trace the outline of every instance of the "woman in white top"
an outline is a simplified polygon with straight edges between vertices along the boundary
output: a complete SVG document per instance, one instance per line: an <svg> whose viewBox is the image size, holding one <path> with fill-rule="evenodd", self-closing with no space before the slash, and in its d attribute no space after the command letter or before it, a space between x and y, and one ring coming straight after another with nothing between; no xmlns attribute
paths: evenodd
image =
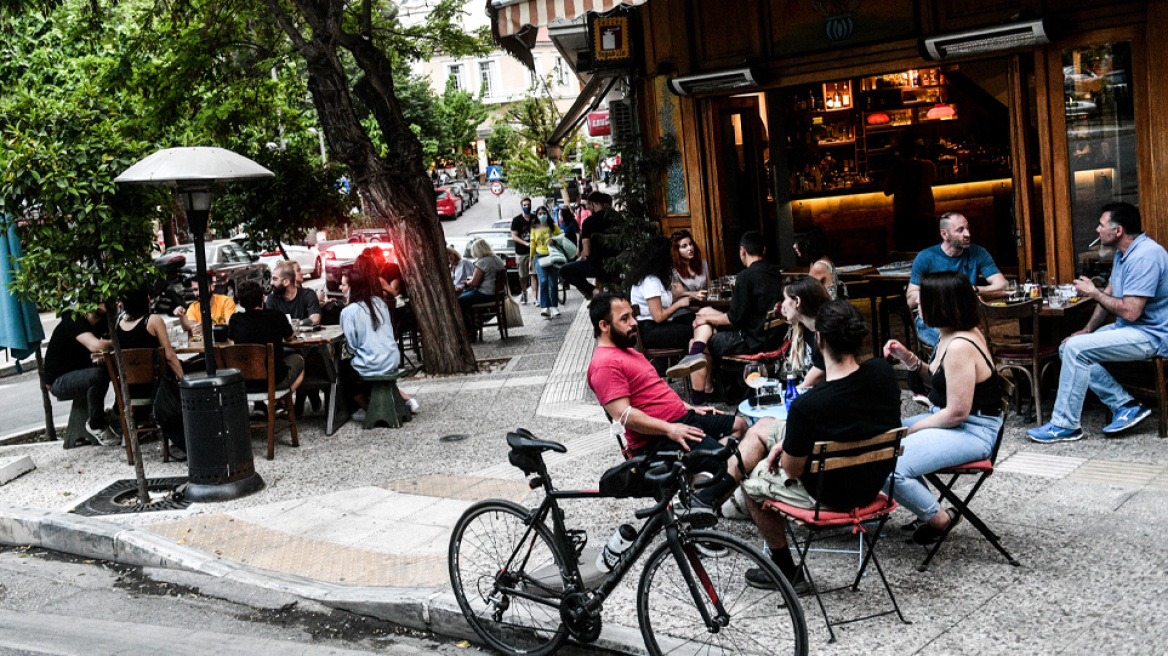
<svg viewBox="0 0 1168 656"><path fill-rule="evenodd" d="M808 275L820 281L827 290L831 300L848 300L847 287L840 281L835 265L827 255L827 243L826 236L820 228L814 227L795 236L794 249L799 258L811 263Z"/></svg>
<svg viewBox="0 0 1168 656"><path fill-rule="evenodd" d="M702 259L700 251L694 241L691 232L683 229L674 232L671 238L672 274L671 279L674 296L684 296L695 298L704 299L709 286L709 272L708 263Z"/></svg>

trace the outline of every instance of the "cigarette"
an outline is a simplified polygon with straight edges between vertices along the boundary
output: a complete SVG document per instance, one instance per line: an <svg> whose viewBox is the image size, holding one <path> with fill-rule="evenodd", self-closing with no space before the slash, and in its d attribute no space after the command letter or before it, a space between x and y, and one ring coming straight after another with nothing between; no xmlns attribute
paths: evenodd
<svg viewBox="0 0 1168 656"><path fill-rule="evenodd" d="M1095 240L1091 242L1088 246L1088 248L1093 248L1101 243L1101 239L1100 238L1096 238Z"/></svg>

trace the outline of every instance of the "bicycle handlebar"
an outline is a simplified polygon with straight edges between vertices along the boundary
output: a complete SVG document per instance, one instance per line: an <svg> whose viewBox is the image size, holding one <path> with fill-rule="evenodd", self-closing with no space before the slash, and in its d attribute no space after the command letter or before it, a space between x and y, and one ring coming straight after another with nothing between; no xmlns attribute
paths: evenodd
<svg viewBox="0 0 1168 656"><path fill-rule="evenodd" d="M726 471L725 462L732 450L736 448L737 440L732 437L730 443L717 449L703 449L686 452L680 451L660 452L654 457L660 459L655 461L644 475L646 481L656 484L662 488L662 497L654 507L635 511L634 516L638 519L643 519L664 511L672 499L674 490L667 490L668 485L684 471L685 467L701 458L714 458L719 464L719 468L710 479L694 484L694 488L701 488L714 484Z"/></svg>

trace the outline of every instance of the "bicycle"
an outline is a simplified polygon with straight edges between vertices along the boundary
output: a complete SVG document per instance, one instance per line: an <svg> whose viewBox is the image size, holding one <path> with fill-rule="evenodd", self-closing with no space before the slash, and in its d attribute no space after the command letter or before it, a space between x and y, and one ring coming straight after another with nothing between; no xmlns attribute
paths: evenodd
<svg viewBox="0 0 1168 656"><path fill-rule="evenodd" d="M770 559L742 540L720 531L695 529L677 517L671 502L677 494L686 505L690 494L687 470L695 459L711 456L724 463L735 443L721 449L660 453L649 463L640 458L642 488L655 490L656 505L634 513L643 523L639 533L605 578L585 586L578 560L587 540L582 531L567 529L558 500L649 496L643 491L635 494L595 490L555 490L541 455L546 451L567 452L562 444L536 439L530 432L520 429L507 435L511 462L530 477L530 487L544 489L544 499L535 510L504 500L484 500L467 509L455 526L449 548L449 574L459 606L474 631L487 645L503 653L539 656L556 651L570 637L586 645L600 637L602 605L661 533L665 540L649 554L636 590L636 610L644 642L650 654L726 653L735 654L808 654L807 630L801 606L793 589ZM745 572L756 567L769 577L768 590L746 584Z"/></svg>

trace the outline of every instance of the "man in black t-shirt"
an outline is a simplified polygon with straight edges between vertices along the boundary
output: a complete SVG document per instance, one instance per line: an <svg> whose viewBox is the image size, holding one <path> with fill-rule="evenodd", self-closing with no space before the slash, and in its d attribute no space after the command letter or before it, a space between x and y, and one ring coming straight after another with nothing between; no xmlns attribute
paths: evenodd
<svg viewBox="0 0 1168 656"><path fill-rule="evenodd" d="M303 378L304 358L296 353L286 353L284 340L293 335L293 330L283 313L263 307L263 293L259 285L250 280L240 284L237 296L238 303L246 312L234 314L228 325L228 335L231 342L239 344L270 344L274 345L276 386L277 390L298 388ZM249 392L266 391L266 383L261 390L259 384L249 383Z"/></svg>
<svg viewBox="0 0 1168 656"><path fill-rule="evenodd" d="M300 320L309 319L313 325L320 325L321 312L318 298L315 293L298 285L296 270L291 261L281 261L276 267L272 277L272 284L273 290L264 303L265 308L286 315L291 315L293 319Z"/></svg>
<svg viewBox="0 0 1168 656"><path fill-rule="evenodd" d="M590 299L598 293L597 287L588 282L588 278L605 278L605 260L612 255L611 250L603 242L603 236L611 227L610 222L614 216L611 195L597 191L588 196L588 206L592 213L581 228L579 254L577 259L564 265L560 271L561 277L569 284L577 288L586 299Z"/></svg>
<svg viewBox="0 0 1168 656"><path fill-rule="evenodd" d="M120 445L120 440L108 428L105 418L105 399L110 383L106 367L93 363L92 354L110 348L105 307L102 303L96 312L82 315L75 312L65 312L52 333L44 360L44 383L58 400L69 401L85 397L88 403L88 418L86 429L96 442L105 445Z"/></svg>
<svg viewBox="0 0 1168 656"><path fill-rule="evenodd" d="M533 279L530 252L530 235L533 216L531 211L532 203L531 198L522 198L521 203L521 213L513 218L510 228L512 238L515 243L517 267L520 282L521 294L520 303L528 304L528 287ZM532 287L538 291L537 286Z"/></svg>
<svg viewBox="0 0 1168 656"><path fill-rule="evenodd" d="M860 364L855 361L868 327L856 309L845 301L831 301L820 309L815 337L826 366L826 380L796 398L791 405L786 422L764 419L759 422L771 422L768 458L758 465L743 486L748 496L747 504L778 566L794 585L802 579L802 573L796 571L787 546L784 520L780 514L762 508L763 501L773 500L797 507L812 508L817 494L822 507L837 511L845 511L866 505L875 499L892 470L890 461L862 465L824 474L810 473L808 463L814 444L821 441L852 442L865 440L900 426L900 389L891 366L883 359L872 359Z"/></svg>

